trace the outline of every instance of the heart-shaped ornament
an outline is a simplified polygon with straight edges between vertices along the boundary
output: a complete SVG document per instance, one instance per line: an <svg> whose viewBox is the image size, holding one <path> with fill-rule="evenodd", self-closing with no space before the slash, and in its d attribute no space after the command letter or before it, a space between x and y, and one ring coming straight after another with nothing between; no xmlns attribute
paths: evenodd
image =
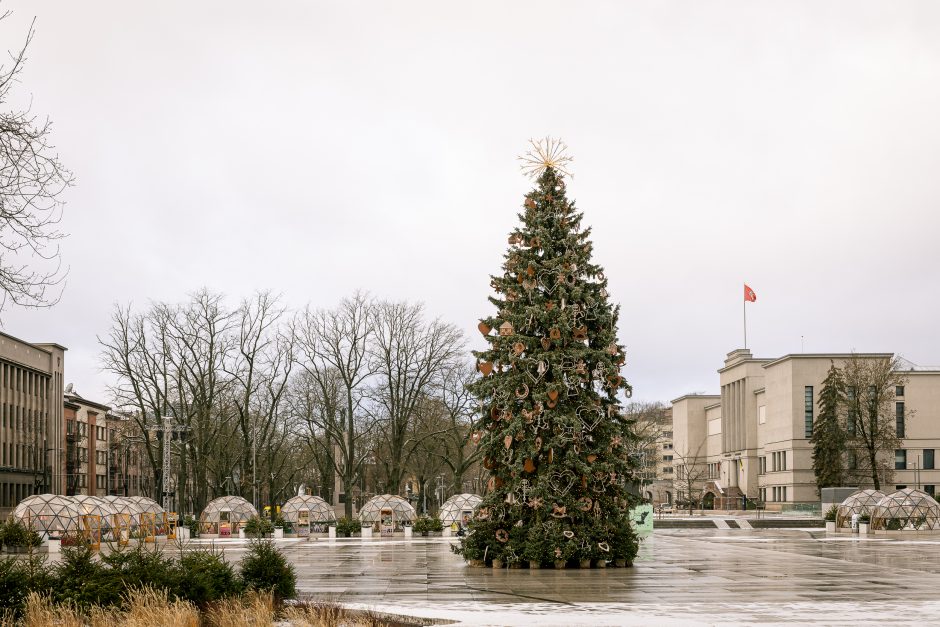
<svg viewBox="0 0 940 627"><path fill-rule="evenodd" d="M580 406L576 412L578 417L582 424L585 431L591 432L594 430L601 420L603 415L600 409L596 407L586 406Z"/></svg>
<svg viewBox="0 0 940 627"><path fill-rule="evenodd" d="M568 493L573 486L577 478L572 473L565 471L554 471L549 476L548 480L550 488L558 495L563 496Z"/></svg>
<svg viewBox="0 0 940 627"><path fill-rule="evenodd" d="M544 350L548 350L550 348L551 344L551 343L550 339L546 337L542 337L541 340L541 344Z"/></svg>
<svg viewBox="0 0 940 627"><path fill-rule="evenodd" d="M478 365L478 370L482 373L484 377L492 373L493 369L493 362L480 362Z"/></svg>
<svg viewBox="0 0 940 627"><path fill-rule="evenodd" d="M558 391L555 389L550 389L547 393L548 398L552 401L556 401L559 395Z"/></svg>
<svg viewBox="0 0 940 627"><path fill-rule="evenodd" d="M492 329L491 328L491 327L484 322L480 322L478 326L479 331L484 335L484 336L489 334Z"/></svg>

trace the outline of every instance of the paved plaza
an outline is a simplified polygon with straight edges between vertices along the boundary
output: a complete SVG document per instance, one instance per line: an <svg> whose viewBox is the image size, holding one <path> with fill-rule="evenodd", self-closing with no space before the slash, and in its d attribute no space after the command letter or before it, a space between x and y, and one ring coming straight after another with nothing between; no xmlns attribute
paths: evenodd
<svg viewBox="0 0 940 627"><path fill-rule="evenodd" d="M643 543L635 568L590 570L499 570L471 568L449 550L451 538L417 538L413 540L346 539L334 541L284 542L281 546L297 568L300 594L342 602L353 606L429 618L454 620L467 625L585 625L800 624L855 625L861 622L883 624L928 624L940 621L940 540L902 540L885 538L827 537L822 529L752 530L689 529L685 530L658 530ZM226 555L236 560L244 549L239 545L226 545Z"/></svg>

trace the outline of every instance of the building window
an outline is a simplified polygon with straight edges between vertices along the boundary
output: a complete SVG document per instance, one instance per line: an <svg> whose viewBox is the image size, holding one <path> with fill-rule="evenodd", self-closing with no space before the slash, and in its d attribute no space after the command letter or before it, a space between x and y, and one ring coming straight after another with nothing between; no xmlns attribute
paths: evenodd
<svg viewBox="0 0 940 627"><path fill-rule="evenodd" d="M758 424L766 424L766 406L762 405L758 407Z"/></svg>
<svg viewBox="0 0 940 627"><path fill-rule="evenodd" d="M905 449L898 449L895 453L895 470L905 470L907 467L907 457Z"/></svg>
<svg viewBox="0 0 940 627"><path fill-rule="evenodd" d="M924 449L923 454L923 469L935 469L934 454L934 449Z"/></svg>
<svg viewBox="0 0 940 627"><path fill-rule="evenodd" d="M896 430L898 438L905 438L905 422L904 418L905 410L905 403L899 400L896 404Z"/></svg>
<svg viewBox="0 0 940 627"><path fill-rule="evenodd" d="M903 397L905 392L905 388L903 385L900 385L896 386L896 396L901 397Z"/></svg>
<svg viewBox="0 0 940 627"><path fill-rule="evenodd" d="M933 498L935 495L935 485L931 484L927 484L929 485L924 485L924 491Z"/></svg>
<svg viewBox="0 0 940 627"><path fill-rule="evenodd" d="M804 435L806 439L811 438L813 429L813 415L814 411L813 400L813 386L805 386L804 395Z"/></svg>
<svg viewBox="0 0 940 627"><path fill-rule="evenodd" d="M847 453L847 464L849 470L857 470L857 455L855 450L849 450Z"/></svg>

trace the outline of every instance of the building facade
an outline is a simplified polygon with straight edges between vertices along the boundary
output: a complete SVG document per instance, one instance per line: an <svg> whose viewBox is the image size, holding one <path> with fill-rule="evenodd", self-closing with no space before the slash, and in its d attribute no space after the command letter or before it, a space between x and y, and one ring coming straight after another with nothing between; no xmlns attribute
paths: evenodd
<svg viewBox="0 0 940 627"><path fill-rule="evenodd" d="M0 517L8 514L19 501L33 493L61 493L64 487L64 428L62 396L65 348L57 344L31 344L0 332Z"/></svg>
<svg viewBox="0 0 940 627"><path fill-rule="evenodd" d="M112 412L110 406L82 398L70 383L65 390L63 399L66 439L65 456L65 495L76 495L105 496L112 495L125 496L150 495L151 482L145 480L142 471L142 442L132 435L133 425L128 417Z"/></svg>
<svg viewBox="0 0 940 627"><path fill-rule="evenodd" d="M770 510L794 509L819 503L812 463L812 429L818 410L819 393L831 364L842 367L852 354L790 354L775 359L755 357L746 349L731 351L719 371L720 395L688 395L672 400L676 475L695 476L698 480L692 499L699 498L705 508L740 509L748 501L763 501ZM902 371L907 383L896 388L893 403L898 416L910 416L900 433L902 447L895 451L894 477L886 488L917 487L933 494L940 482L940 467L935 464L935 453L940 447L940 369L922 368L905 362ZM892 359L891 353L854 354L858 359Z"/></svg>

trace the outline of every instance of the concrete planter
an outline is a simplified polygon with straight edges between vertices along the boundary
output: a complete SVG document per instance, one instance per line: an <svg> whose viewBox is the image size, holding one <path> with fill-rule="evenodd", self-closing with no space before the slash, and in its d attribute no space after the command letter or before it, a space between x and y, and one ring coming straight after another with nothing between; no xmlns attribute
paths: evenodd
<svg viewBox="0 0 940 627"><path fill-rule="evenodd" d="M620 568L626 567L627 565L627 560L623 559L618 559L614 560L614 566Z"/></svg>
<svg viewBox="0 0 940 627"><path fill-rule="evenodd" d="M469 560L467 564L471 567L484 567L485 563L481 560Z"/></svg>
<svg viewBox="0 0 940 627"><path fill-rule="evenodd" d="M328 528L328 539L333 540L337 539L336 538L336 528L335 526L331 526L329 527Z"/></svg>
<svg viewBox="0 0 940 627"><path fill-rule="evenodd" d="M492 562L492 568L495 569L501 569L505 566L504 565L503 561L500 559L494 559Z"/></svg>
<svg viewBox="0 0 940 627"><path fill-rule="evenodd" d="M596 561L596 567L599 568L606 568L607 564L606 560L602 559L600 559Z"/></svg>
<svg viewBox="0 0 940 627"><path fill-rule="evenodd" d="M189 540L191 537L191 531L189 527L179 527L176 533L178 539L183 540Z"/></svg>
<svg viewBox="0 0 940 627"><path fill-rule="evenodd" d="M273 538L276 539L283 539L284 537L284 531L282 527L275 527L273 533Z"/></svg>
<svg viewBox="0 0 940 627"><path fill-rule="evenodd" d="M579 565L581 569L590 569L591 567L591 560L589 559L584 559L580 560Z"/></svg>
<svg viewBox="0 0 940 627"><path fill-rule="evenodd" d="M47 552L50 553L59 553L61 550L61 540L57 538L53 539L49 538L45 543Z"/></svg>
<svg viewBox="0 0 940 627"><path fill-rule="evenodd" d="M869 523L859 523L858 526L858 531L859 535L868 535L870 526Z"/></svg>
<svg viewBox="0 0 940 627"><path fill-rule="evenodd" d="M529 568L533 570L542 568L541 567L541 563L539 561L535 560L530 560L529 563Z"/></svg>
<svg viewBox="0 0 940 627"><path fill-rule="evenodd" d="M443 537L451 537L452 535L452 531L450 527L448 526L443 529L442 534Z"/></svg>
<svg viewBox="0 0 940 627"><path fill-rule="evenodd" d="M239 539L245 539L246 536L245 533L244 529L239 529L238 531L238 535Z"/></svg>
<svg viewBox="0 0 940 627"><path fill-rule="evenodd" d="M565 569L566 565L566 561L560 560L556 560L554 563L554 568L557 569Z"/></svg>
<svg viewBox="0 0 940 627"><path fill-rule="evenodd" d="M404 538L409 539L413 538L413 528L410 526L405 526L404 529Z"/></svg>
<svg viewBox="0 0 940 627"><path fill-rule="evenodd" d="M835 521L826 521L825 526L826 524L826 533L828 534L835 533L836 531L836 525Z"/></svg>
<svg viewBox="0 0 940 627"><path fill-rule="evenodd" d="M371 538L373 530L371 526L367 526L369 527L362 527L361 530L361 538L364 539Z"/></svg>

